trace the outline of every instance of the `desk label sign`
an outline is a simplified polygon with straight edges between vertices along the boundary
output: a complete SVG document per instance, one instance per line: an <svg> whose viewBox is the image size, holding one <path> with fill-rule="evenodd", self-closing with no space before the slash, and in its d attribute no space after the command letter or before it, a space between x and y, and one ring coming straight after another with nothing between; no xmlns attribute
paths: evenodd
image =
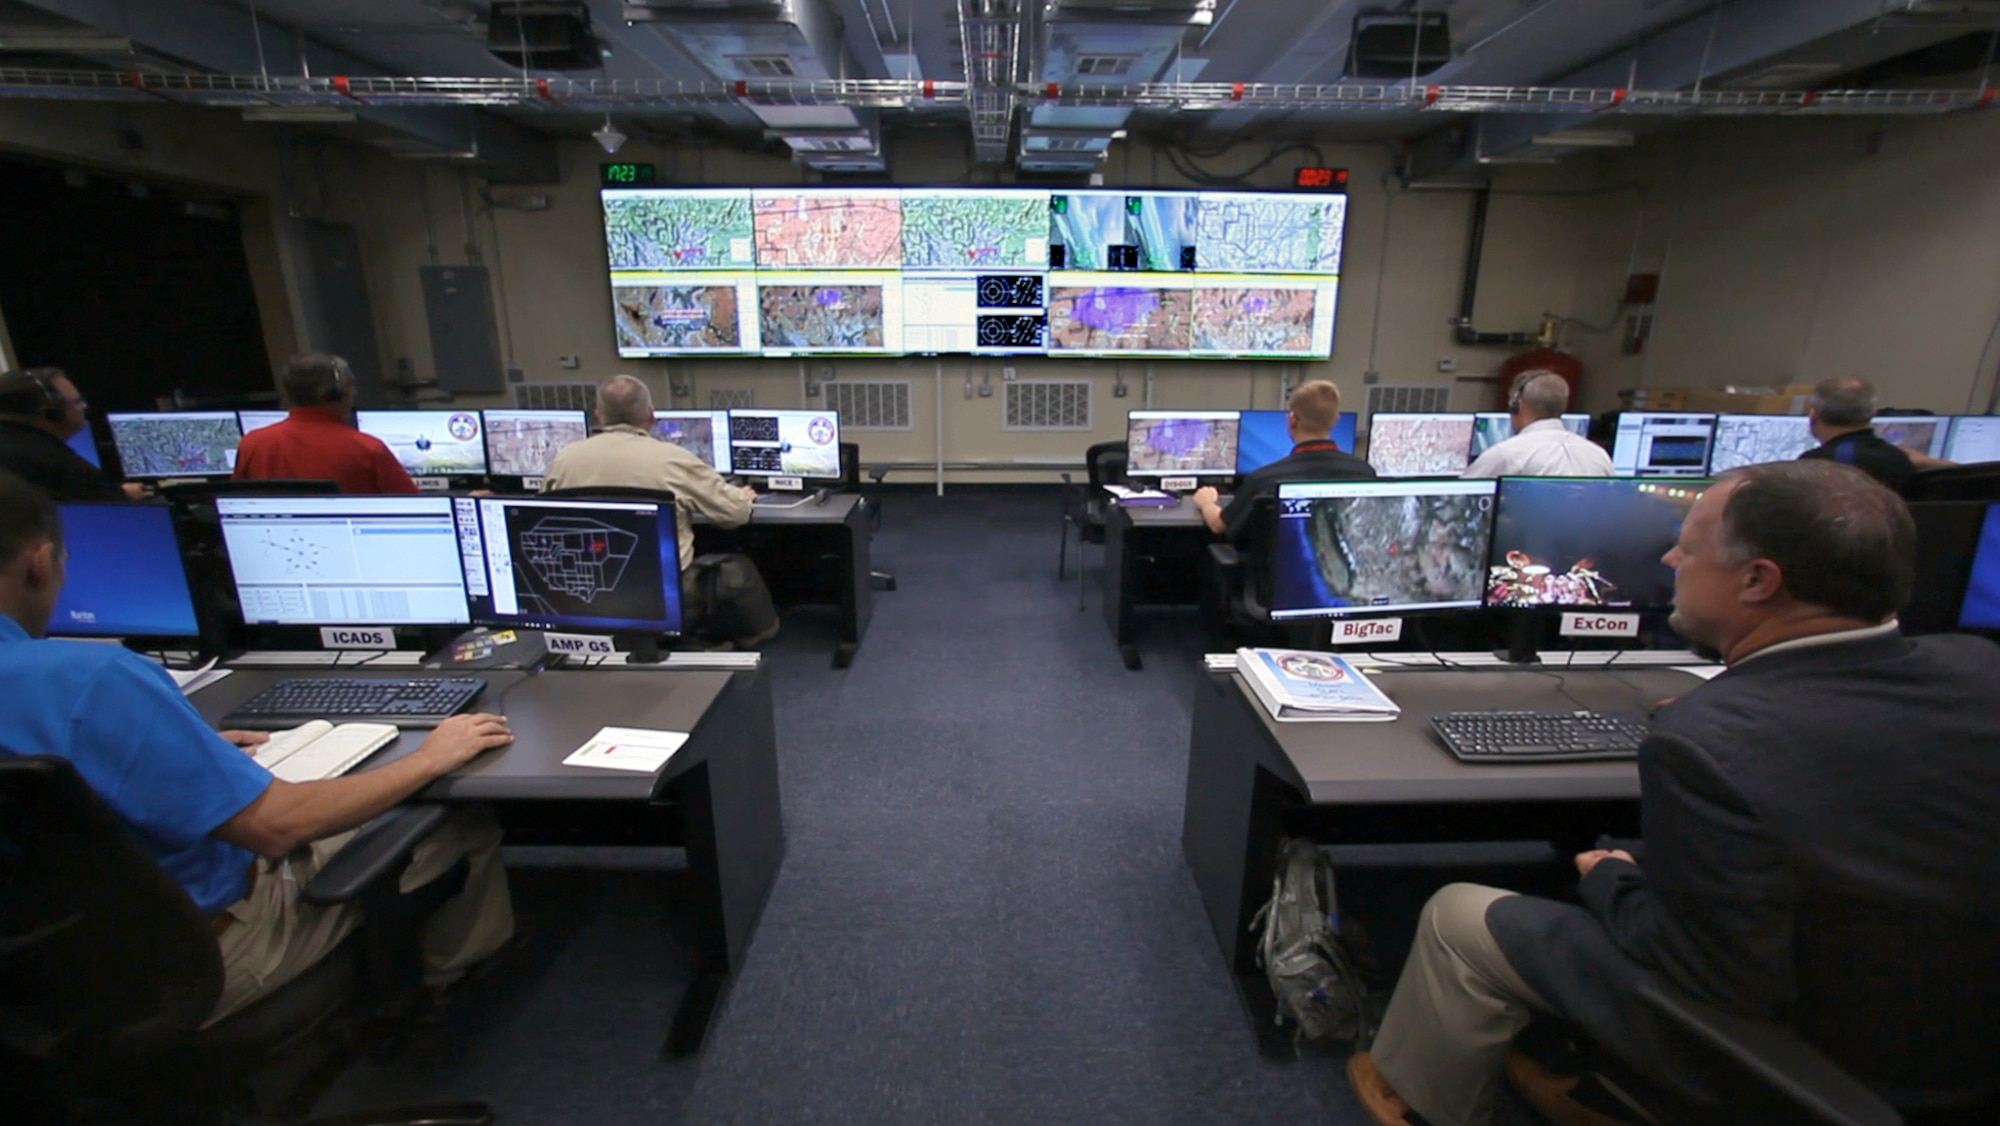
<svg viewBox="0 0 2000 1126"><path fill-rule="evenodd" d="M804 487L803 478L796 476L773 476L768 479L769 489L775 491L803 491Z"/></svg>
<svg viewBox="0 0 2000 1126"><path fill-rule="evenodd" d="M1181 476L1179 477L1163 477L1159 483L1159 487L1162 491L1173 492L1185 492L1194 490L1198 484L1198 479L1192 476Z"/></svg>
<svg viewBox="0 0 2000 1126"><path fill-rule="evenodd" d="M1378 619L1335 619L1332 626L1330 643L1336 645L1394 641L1400 638L1403 628L1403 618L1382 618Z"/></svg>
<svg viewBox="0 0 2000 1126"><path fill-rule="evenodd" d="M548 651L555 654L597 656L609 656L615 652L611 638L604 636L549 632L544 634Z"/></svg>
<svg viewBox="0 0 2000 1126"><path fill-rule="evenodd" d="M392 650L397 647L392 629L385 627L372 627L368 628L346 627L331 628L323 627L320 631L322 647L326 649L343 650Z"/></svg>
<svg viewBox="0 0 2000 1126"><path fill-rule="evenodd" d="M534 476L522 478L522 488L525 493L538 493L543 490L545 481L544 477Z"/></svg>
<svg viewBox="0 0 2000 1126"><path fill-rule="evenodd" d="M439 477L417 476L412 480L420 492L432 492L443 493L449 490L450 480L446 477Z"/></svg>
<svg viewBox="0 0 2000 1126"><path fill-rule="evenodd" d="M1635 638L1639 636L1641 617L1637 614L1614 614L1579 612L1564 612L1561 617L1559 631L1561 636L1610 637L1628 637Z"/></svg>

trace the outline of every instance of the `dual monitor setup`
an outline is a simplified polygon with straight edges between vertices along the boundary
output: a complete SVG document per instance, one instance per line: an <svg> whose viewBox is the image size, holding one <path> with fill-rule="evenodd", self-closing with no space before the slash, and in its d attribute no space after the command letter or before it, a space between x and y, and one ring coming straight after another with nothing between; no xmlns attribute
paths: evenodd
<svg viewBox="0 0 2000 1126"><path fill-rule="evenodd" d="M557 451L589 435L589 416L583 410L357 410L356 427L382 441L405 469L415 478L487 478L520 481L543 477ZM839 419L833 410L658 410L653 429L657 437L687 449L725 474L835 480L841 477ZM143 480L229 476L234 470L239 446L245 434L286 419L286 412L274 410L112 413L106 418L127 479Z"/></svg>
<svg viewBox="0 0 2000 1126"><path fill-rule="evenodd" d="M245 627L462 627L473 625L644 635L678 635L683 622L674 506L647 501L425 496L342 496L222 496L215 500L224 551ZM120 637L165 646L199 640L204 632L172 507L155 504L65 504L62 508L70 575L49 627L52 637Z"/></svg>
<svg viewBox="0 0 2000 1126"><path fill-rule="evenodd" d="M1290 454L1293 447L1284 410L1135 410L1128 412L1126 475L1131 478L1218 477L1249 474ZM1341 413L1331 438L1344 450L1353 450L1358 416L1352 412Z"/></svg>

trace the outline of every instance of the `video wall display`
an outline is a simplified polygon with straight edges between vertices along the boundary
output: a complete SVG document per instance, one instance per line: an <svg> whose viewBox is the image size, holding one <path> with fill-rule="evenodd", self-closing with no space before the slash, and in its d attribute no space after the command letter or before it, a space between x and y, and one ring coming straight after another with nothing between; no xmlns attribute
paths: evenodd
<svg viewBox="0 0 2000 1126"><path fill-rule="evenodd" d="M601 192L616 342L622 357L954 354L1323 359L1331 354L1346 209L1345 196L1206 191L893 188L613 188Z"/></svg>

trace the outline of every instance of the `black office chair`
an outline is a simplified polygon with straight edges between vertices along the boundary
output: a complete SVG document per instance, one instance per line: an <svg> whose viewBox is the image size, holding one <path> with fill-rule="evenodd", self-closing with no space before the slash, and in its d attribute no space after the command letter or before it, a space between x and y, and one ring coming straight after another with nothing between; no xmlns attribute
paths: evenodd
<svg viewBox="0 0 2000 1126"><path fill-rule="evenodd" d="M1314 647L1323 623L1273 621L1270 612L1271 558L1276 518L1276 497L1260 496L1254 500L1249 518L1247 542L1240 548L1230 543L1210 543L1203 560L1202 615L1216 649L1234 649L1238 644L1282 646L1304 648Z"/></svg>
<svg viewBox="0 0 2000 1126"><path fill-rule="evenodd" d="M866 471L874 489L869 493L862 493L860 481L864 468L861 461L858 443L840 442L839 450L842 473L839 490L860 495L871 536L881 528L882 512L879 496L881 483L888 473L888 466L867 467ZM897 586L894 574L871 569L870 578L873 589L884 591L895 591Z"/></svg>
<svg viewBox="0 0 2000 1126"><path fill-rule="evenodd" d="M1105 521L1111 499L1102 487L1107 484L1124 484L1130 449L1126 441L1093 444L1086 451L1087 488L1077 486L1069 472L1061 473L1063 492L1063 521L1059 551L1058 582L1062 581L1066 571L1066 558L1070 527L1076 528L1079 550L1079 612L1085 607L1083 545L1087 543L1103 544L1105 540Z"/></svg>
<svg viewBox="0 0 2000 1126"><path fill-rule="evenodd" d="M209 1028L201 1028L222 990L224 971L214 929L183 890L139 847L129 831L64 758L0 758L0 1059L11 1122L96 1121L95 1111L118 1111L147 1123L218 1122L250 1102L243 1077L337 1029L336 1015L388 1013L419 980L420 922L430 909L464 887L466 865L406 897L396 889L413 849L445 816L440 806L406 806L374 820L313 879L303 893L310 903L363 903L369 922L320 963L272 994ZM407 1107L331 1120L345 1126L485 1126L495 1119L483 1103ZM300 1116L334 1072L320 1066L318 1083L288 1099L279 1113Z"/></svg>
<svg viewBox="0 0 2000 1126"><path fill-rule="evenodd" d="M1971 501L2000 502L2000 462L1960 465L1919 471L1907 482L1903 491L1908 501Z"/></svg>

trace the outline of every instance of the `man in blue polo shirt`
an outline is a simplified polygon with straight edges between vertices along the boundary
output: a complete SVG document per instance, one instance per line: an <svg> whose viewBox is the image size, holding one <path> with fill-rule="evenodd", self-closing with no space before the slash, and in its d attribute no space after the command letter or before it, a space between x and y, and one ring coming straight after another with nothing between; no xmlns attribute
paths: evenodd
<svg viewBox="0 0 2000 1126"><path fill-rule="evenodd" d="M212 731L159 666L118 646L41 639L64 582L66 554L56 507L20 477L0 470L0 684L7 685L10 704L0 712L0 755L56 755L67 759L135 834L137 840L213 921L224 963L226 981L211 1024L278 988L324 957L360 922L359 908L306 905L298 894L319 866L351 838L352 830L483 751L512 741L502 717L466 714L446 721L413 753L379 768L326 781L297 784L277 780L248 753L264 735ZM432 985L445 985L507 942L514 922L495 824L483 809L459 811L418 848L402 882L406 891L436 879L465 857L472 865L466 888L431 916L424 937L425 978Z"/></svg>

